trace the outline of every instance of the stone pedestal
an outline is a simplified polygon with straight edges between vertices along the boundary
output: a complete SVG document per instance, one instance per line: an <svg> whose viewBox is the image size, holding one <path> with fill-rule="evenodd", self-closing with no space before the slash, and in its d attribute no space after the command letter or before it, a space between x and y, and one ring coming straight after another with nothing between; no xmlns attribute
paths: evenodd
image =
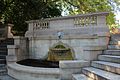
<svg viewBox="0 0 120 80"><path fill-rule="evenodd" d="M81 69L82 67L86 67L89 66L90 62L89 61L79 60L71 60L67 61L68 60L64 61L60 61L59 65L60 69L61 79L64 80L71 80L72 78L72 74L74 74L81 73Z"/></svg>
<svg viewBox="0 0 120 80"><path fill-rule="evenodd" d="M17 60L17 53L19 53L19 48L18 50L19 47L15 45L9 45L7 46L8 50L8 55L6 57L7 63L10 63L17 62L18 58Z"/></svg>

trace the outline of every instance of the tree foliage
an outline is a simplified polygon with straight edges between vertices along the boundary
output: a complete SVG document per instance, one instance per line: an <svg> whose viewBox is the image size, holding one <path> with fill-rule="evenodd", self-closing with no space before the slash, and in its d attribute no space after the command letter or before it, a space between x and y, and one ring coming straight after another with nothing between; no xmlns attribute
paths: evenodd
<svg viewBox="0 0 120 80"><path fill-rule="evenodd" d="M1 0L0 3L0 17L1 17L4 11L5 5L4 4L4 0Z"/></svg>
<svg viewBox="0 0 120 80"><path fill-rule="evenodd" d="M27 29L27 24L24 22L28 20L38 19L50 17L60 16L61 14L61 13L60 9L58 9L56 4L44 2L43 0L5 0L4 3L6 7L4 12L3 17L5 21L5 23L13 23L14 25L13 30L20 33L24 33Z"/></svg>
<svg viewBox="0 0 120 80"><path fill-rule="evenodd" d="M116 6L118 6L120 5L120 1L118 0L0 0L0 18L4 19L4 22L7 23L13 23L14 25L13 30L20 33L20 32L24 33L27 29L27 24L24 22L28 20L39 19L43 18L52 17L61 16L61 12L66 15L84 14L86 13L99 12L107 11L111 13L110 14L107 18L107 21L109 25L115 23L114 15L113 11L118 10L120 10L120 8Z"/></svg>
<svg viewBox="0 0 120 80"><path fill-rule="evenodd" d="M110 26L111 25L115 23L115 19L114 16L115 16L113 11L116 11L116 9L120 11L120 7L117 6L120 6L120 1L118 0L60 0L56 2L60 4L61 2L61 6L64 11L64 14L67 15L83 14L87 13L100 12L110 12L109 16L107 18L107 22Z"/></svg>

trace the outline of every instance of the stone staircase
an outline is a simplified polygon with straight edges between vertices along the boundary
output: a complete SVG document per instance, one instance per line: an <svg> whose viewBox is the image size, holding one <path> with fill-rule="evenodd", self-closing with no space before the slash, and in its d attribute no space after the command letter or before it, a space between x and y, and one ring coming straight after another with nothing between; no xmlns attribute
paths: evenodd
<svg viewBox="0 0 120 80"><path fill-rule="evenodd" d="M91 65L90 67L86 67L82 69L82 74L73 74L72 78L74 79L72 80L120 80L120 42L119 44L120 38L120 34L118 35L112 35L110 42L108 46L108 49L104 51L104 53L98 56L98 61L93 61L92 60Z"/></svg>
<svg viewBox="0 0 120 80"><path fill-rule="evenodd" d="M14 40L11 38L6 38L8 39L1 40L0 43L0 76L6 75L7 74L6 63L7 49L7 45L13 45L14 44ZM1 79L0 78L0 80L1 80Z"/></svg>

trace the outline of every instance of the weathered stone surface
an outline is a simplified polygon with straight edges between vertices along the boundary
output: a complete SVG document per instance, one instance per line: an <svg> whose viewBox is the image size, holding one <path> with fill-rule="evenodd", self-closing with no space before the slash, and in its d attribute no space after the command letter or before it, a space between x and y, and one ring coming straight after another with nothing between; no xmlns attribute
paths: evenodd
<svg viewBox="0 0 120 80"><path fill-rule="evenodd" d="M120 49L120 45L110 45L109 44L108 49L115 49L119 50Z"/></svg>
<svg viewBox="0 0 120 80"><path fill-rule="evenodd" d="M25 35L25 37L28 37L29 39L29 46L30 58L41 59L46 59L48 55L49 48L55 44L59 41L58 39L57 32L61 30L64 34L64 35L61 41L66 44L70 46L73 50L75 52L74 59L81 60L82 58L82 60L86 59L84 55L84 50L86 50L84 46L88 47L91 46L107 46L109 41L110 33L109 35L109 30L106 24L106 19L105 19L108 14L107 12L102 12L104 13L97 13L82 15L70 16L66 17L50 18L41 20L37 20L27 21L28 25L29 23L29 28ZM80 20L84 20L84 24L82 26ZM94 57L88 60L93 60L96 56ZM90 20L90 22L87 22L86 19ZM47 25L44 25L44 23L47 23ZM97 51L96 55L99 53ZM93 23L91 23L93 21L95 22ZM42 26L39 24L43 24ZM92 19L94 18L95 20ZM92 56L91 52L90 53ZM103 49L105 49L104 47ZM94 54L94 51L93 52Z"/></svg>
<svg viewBox="0 0 120 80"><path fill-rule="evenodd" d="M83 68L82 72L86 75L93 79L100 80L119 80L120 78L120 76L117 74L116 74L102 70L96 68L90 67L88 68Z"/></svg>
<svg viewBox="0 0 120 80"><path fill-rule="evenodd" d="M106 50L105 49L104 54L111 55L116 55L120 56L120 50Z"/></svg>
<svg viewBox="0 0 120 80"><path fill-rule="evenodd" d="M93 53L95 51L101 51L105 49L106 49L107 45L106 47L107 44L103 45L105 46L101 45L102 44L98 41L100 40L93 39L89 39L90 38L86 39L74 39L64 40L60 40L65 44L66 44L72 48L75 54L75 58L73 59L79 59L77 60L83 59L84 51L86 50L90 50L92 51L93 49ZM29 50L31 58L39 59L43 59L47 58L47 55L50 47L54 46L53 45L58 43L60 41L56 40L45 40L35 39L35 40L33 39L29 41L30 47L29 46L30 50L29 48L30 52ZM105 40L104 40L100 42L105 42Z"/></svg>
<svg viewBox="0 0 120 80"><path fill-rule="evenodd" d="M14 39L14 45L7 45L8 51L8 56L6 58L8 63L11 62L9 63L19 61L25 59L29 57L28 54L28 49L27 38L18 36L15 36Z"/></svg>
<svg viewBox="0 0 120 80"><path fill-rule="evenodd" d="M89 64L89 61L79 60L67 60L69 61L65 60L67 61L60 61L59 63L59 67L62 68L68 68L66 69L73 68L73 69L76 68L81 68L87 66L89 66L90 62Z"/></svg>
<svg viewBox="0 0 120 80"><path fill-rule="evenodd" d="M92 61L92 64L90 64L94 67L98 68L111 72L115 73L120 74L120 64L116 63L107 62L101 61Z"/></svg>
<svg viewBox="0 0 120 80"><path fill-rule="evenodd" d="M15 78L15 79L22 80L60 80L60 72L58 68L45 68L33 67L25 66L14 63L10 64L8 64L8 75L9 75Z"/></svg>
<svg viewBox="0 0 120 80"><path fill-rule="evenodd" d="M3 75L5 76L0 76L0 80L17 80L7 75Z"/></svg>
<svg viewBox="0 0 120 80"><path fill-rule="evenodd" d="M72 74L76 74L81 73L81 68L85 66L88 66L90 61L92 60L96 60L98 55L98 54L102 54L102 51L105 50L108 44L110 35L109 34L109 30L106 24L106 15L108 15L108 12L105 12L101 13L96 13L83 15L79 15L66 17L54 18L50 19L38 20L27 21L28 25L29 23L29 28L25 35L25 37L28 37L29 39L29 59L30 58L35 59L47 59L48 57L49 48L50 48L56 44L60 41L63 42L63 44L67 44L72 51L74 52L73 59L77 61L61 61L60 64L60 68L42 68L25 66L19 65L15 63L8 63L8 73L9 75L21 80L55 80L66 79L71 80L72 78ZM24 59L24 56L27 55L28 56L27 51L26 51L28 47L25 46L27 46L26 41L24 38L16 37L15 40L15 45L19 45L20 46L19 51L16 55L17 59L20 58L19 60L22 59ZM64 34L63 38L60 40L59 39L57 35L56 35L58 31L59 31L62 30ZM83 24L79 21L81 20L84 20ZM102 74L107 73L102 71L101 71ZM92 69L95 71L99 71L100 70L96 70ZM88 23L87 20L90 20ZM15 52L15 48L14 51L12 52ZM28 58L28 57L25 57L26 58Z"/></svg>
<svg viewBox="0 0 120 80"><path fill-rule="evenodd" d="M83 67L89 66L89 62L88 61L78 60L72 60L74 61L70 60L72 61L60 61L59 65L60 67L61 74L61 78L64 80L64 79L71 80L72 78L72 74L81 73L82 66Z"/></svg>
<svg viewBox="0 0 120 80"><path fill-rule="evenodd" d="M95 80L93 79L88 77L83 74L73 74L72 76L72 80Z"/></svg>
<svg viewBox="0 0 120 80"><path fill-rule="evenodd" d="M98 58L100 60L112 62L120 63L120 56L116 56L108 55L99 55Z"/></svg>

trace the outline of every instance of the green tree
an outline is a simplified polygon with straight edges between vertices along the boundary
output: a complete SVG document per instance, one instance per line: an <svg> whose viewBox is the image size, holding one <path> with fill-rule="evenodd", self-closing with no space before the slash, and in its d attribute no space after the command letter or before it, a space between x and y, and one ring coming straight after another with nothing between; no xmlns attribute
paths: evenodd
<svg viewBox="0 0 120 80"><path fill-rule="evenodd" d="M4 13L5 7L4 0L1 0L0 3L0 21L1 23L2 14Z"/></svg>
<svg viewBox="0 0 120 80"><path fill-rule="evenodd" d="M106 12L104 11L110 12L109 16L107 18L107 22L110 26L111 25L115 23L114 15L115 16L113 12L113 10L114 12L116 8L120 10L120 8L118 6L120 5L120 1L118 0L58 0L60 1L57 0L56 3L60 5L63 10L64 14L67 15L68 15L83 14L97 12Z"/></svg>
<svg viewBox="0 0 120 80"><path fill-rule="evenodd" d="M120 10L120 8L116 6L118 6L120 5L120 1L118 0L0 0L0 19L1 17L3 18L5 23L13 23L14 25L13 30L20 33L24 33L27 29L27 24L24 22L28 20L39 19L43 18L52 17L61 16L61 12L62 12L67 15L84 14L86 13L99 12L107 11L111 13L110 14L107 18L107 21L109 25L113 25L111 24L115 23L114 15L113 11L118 10Z"/></svg>
<svg viewBox="0 0 120 80"><path fill-rule="evenodd" d="M45 2L42 0L5 0L4 3L6 7L4 12L3 15L5 22L6 23L13 23L14 25L13 30L17 33L24 33L27 29L27 24L24 22L30 20L45 18L50 17L60 16L61 14L61 13L60 9L58 9L56 4L52 3Z"/></svg>
<svg viewBox="0 0 120 80"><path fill-rule="evenodd" d="M4 1L2 0L0 2L0 18L4 10Z"/></svg>

